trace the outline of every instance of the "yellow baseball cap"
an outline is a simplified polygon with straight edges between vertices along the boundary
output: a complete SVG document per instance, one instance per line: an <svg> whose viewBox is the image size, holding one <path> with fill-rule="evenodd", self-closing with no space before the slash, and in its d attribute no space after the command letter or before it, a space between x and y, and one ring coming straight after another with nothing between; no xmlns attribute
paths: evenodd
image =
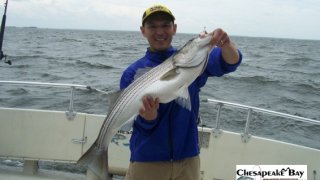
<svg viewBox="0 0 320 180"><path fill-rule="evenodd" d="M155 5L154 5L145 10L144 14L143 12L142 20L142 24L144 24L145 20L153 14L157 12L160 12L168 14L172 19L173 22L175 19L174 15L172 13L166 6L158 4L157 4Z"/></svg>

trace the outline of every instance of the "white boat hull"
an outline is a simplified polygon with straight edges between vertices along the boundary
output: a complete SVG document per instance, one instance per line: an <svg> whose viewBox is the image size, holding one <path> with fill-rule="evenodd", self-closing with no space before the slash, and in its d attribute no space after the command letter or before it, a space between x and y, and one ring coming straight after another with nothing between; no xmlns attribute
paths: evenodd
<svg viewBox="0 0 320 180"><path fill-rule="evenodd" d="M93 144L97 137L105 116L101 115L94 115L82 113L78 113L73 121L67 119L64 112L58 111L51 111L20 109L0 108L0 157L11 159L21 159L31 161L35 161L42 160L75 163L89 148ZM320 150L263 138L252 136L248 142L243 142L239 133L224 131L216 138L214 135L211 128L203 128L199 127L199 132L201 151L201 176L203 180L222 179L230 180L236 178L236 165L242 165L246 164L253 165L307 165L308 169L308 179L314 179L314 172L320 173ZM124 175L129 163L129 142L130 134L126 133L119 133L114 138L109 147L109 159L110 173L115 174ZM4 173L0 173L0 179L4 179L3 177Z"/></svg>

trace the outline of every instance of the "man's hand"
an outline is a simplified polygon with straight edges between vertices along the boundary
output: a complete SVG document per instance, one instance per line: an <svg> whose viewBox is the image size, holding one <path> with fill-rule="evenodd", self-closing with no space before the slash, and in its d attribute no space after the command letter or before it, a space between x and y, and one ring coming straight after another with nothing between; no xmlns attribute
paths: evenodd
<svg viewBox="0 0 320 180"><path fill-rule="evenodd" d="M156 119L157 115L157 111L159 107L159 98L154 98L150 96L144 96L142 99L143 105L139 110L139 112L140 116L146 120L152 120Z"/></svg>
<svg viewBox="0 0 320 180"><path fill-rule="evenodd" d="M230 38L226 32L222 29L221 28L217 28L211 33L209 34L212 34L212 39L211 43L221 48L222 50L222 55L225 61L229 64L235 64L238 62L239 58L239 54L235 45L230 39Z"/></svg>

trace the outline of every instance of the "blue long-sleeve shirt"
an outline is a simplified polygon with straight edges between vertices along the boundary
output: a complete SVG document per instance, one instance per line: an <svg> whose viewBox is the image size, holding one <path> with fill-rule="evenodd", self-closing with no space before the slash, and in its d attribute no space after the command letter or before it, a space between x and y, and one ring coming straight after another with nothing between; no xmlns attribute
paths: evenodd
<svg viewBox="0 0 320 180"><path fill-rule="evenodd" d="M198 137L197 122L199 111L199 96L200 88L204 86L209 76L221 76L225 74L236 70L242 59L241 53L239 51L240 57L238 64L230 65L224 61L222 55L220 48L215 48L210 54L208 64L204 73L197 78L188 88L191 101L191 111L184 108L179 105L174 101L164 104L160 104L158 111L158 117L152 121L147 121L138 115L133 125L133 132L130 141L131 156L130 161L146 162L159 161L179 160L198 155L200 151L198 143ZM127 87L134 81L134 77L139 69L149 67L155 67L164 61L177 51L172 47L163 52L152 52L148 49L144 57L143 57L132 64L125 70L121 78L120 85L120 89L123 89Z"/></svg>

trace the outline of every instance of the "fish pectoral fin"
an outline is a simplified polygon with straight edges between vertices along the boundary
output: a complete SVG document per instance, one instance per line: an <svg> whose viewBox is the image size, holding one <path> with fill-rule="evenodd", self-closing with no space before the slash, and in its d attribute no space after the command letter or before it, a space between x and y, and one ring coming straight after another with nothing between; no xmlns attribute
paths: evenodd
<svg viewBox="0 0 320 180"><path fill-rule="evenodd" d="M180 88L177 94L178 96L179 97L175 99L175 102L180 105L180 106L189 110L190 112L191 110L191 102L190 98L187 84L186 84Z"/></svg>
<svg viewBox="0 0 320 180"><path fill-rule="evenodd" d="M191 68L199 66L201 63L201 61L193 61L195 60L191 61L187 63L176 63L175 66L183 68Z"/></svg>
<svg viewBox="0 0 320 180"><path fill-rule="evenodd" d="M178 75L177 69L175 68L172 69L160 77L160 80L163 81L168 81L172 79Z"/></svg>

